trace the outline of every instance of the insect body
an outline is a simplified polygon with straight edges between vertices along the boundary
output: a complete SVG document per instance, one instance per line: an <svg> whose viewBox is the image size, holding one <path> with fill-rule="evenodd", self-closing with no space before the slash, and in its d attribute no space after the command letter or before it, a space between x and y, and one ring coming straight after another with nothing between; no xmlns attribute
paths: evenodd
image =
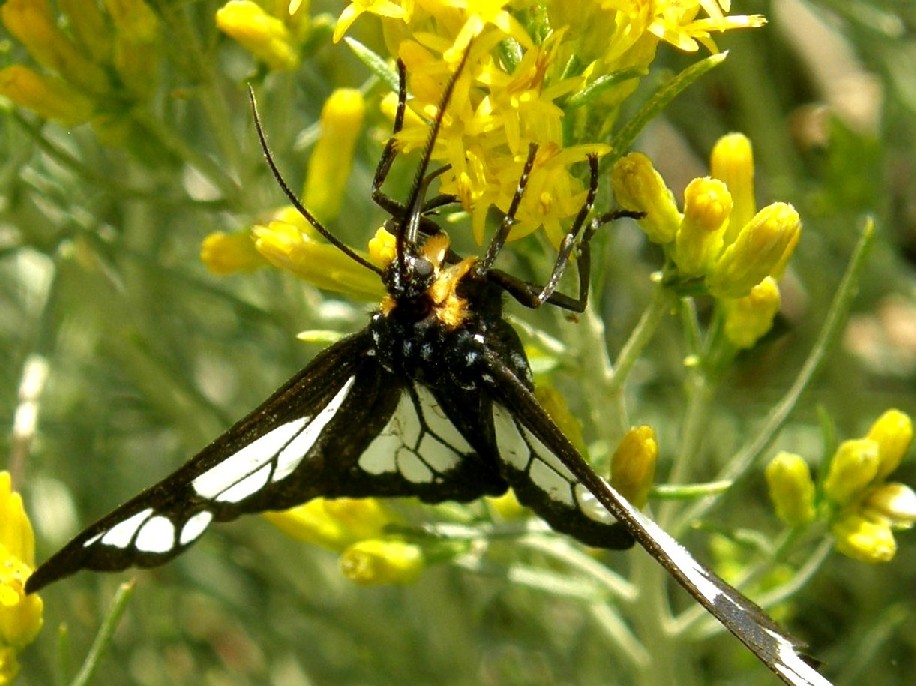
<svg viewBox="0 0 916 686"><path fill-rule="evenodd" d="M595 547L626 548L638 541L672 576L788 684L830 686L798 652L799 645L768 618L761 609L696 562L684 548L632 506L592 469L534 399L530 368L518 336L501 315L505 292L532 308L546 303L581 312L588 296L589 240L599 226L620 214L612 213L589 220L598 182L597 158L589 157L590 181L588 196L562 244L554 269L545 286L530 285L492 267L506 240L538 151L532 146L510 207L483 257L461 259L450 250L448 238L428 216L431 210L456 201L450 196L425 197L428 186L444 170L428 171L432 148L467 52L445 88L408 200L402 205L380 190L396 153L394 136L385 147L373 184L373 199L393 215L389 225L396 238L396 256L384 270L368 262L335 238L302 206L279 176L256 118L268 161L287 197L330 242L381 277L388 293L365 329L329 347L259 407L172 474L85 530L33 573L25 587L30 593L81 569L110 570L159 565L193 545L212 521L230 520L247 513L285 509L317 497L415 496L427 502L467 501L513 489L520 501L533 509L554 528ZM557 283L576 248L580 282L578 299L556 292ZM399 64L401 79L395 135L402 126L406 101L405 70Z"/></svg>

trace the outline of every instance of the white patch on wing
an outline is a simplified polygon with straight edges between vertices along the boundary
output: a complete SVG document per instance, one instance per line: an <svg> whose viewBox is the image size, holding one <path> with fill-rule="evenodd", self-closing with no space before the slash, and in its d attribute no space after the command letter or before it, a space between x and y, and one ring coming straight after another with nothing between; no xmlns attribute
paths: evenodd
<svg viewBox="0 0 916 686"><path fill-rule="evenodd" d="M777 659L772 666L778 673L785 676L793 683L803 684L807 686L833 686L830 681L825 678L801 658L794 646L784 637L764 626L763 630L771 637L777 645Z"/></svg>
<svg viewBox="0 0 916 686"><path fill-rule="evenodd" d="M530 460L530 450L526 444L511 413L501 405L493 403L493 412L494 428L497 447L500 457L511 466L520 471L526 470Z"/></svg>
<svg viewBox="0 0 916 686"><path fill-rule="evenodd" d="M612 524L615 520L611 514L595 497L592 493L581 484L575 485L575 494L579 509L589 518L600 523L607 524Z"/></svg>
<svg viewBox="0 0 916 686"><path fill-rule="evenodd" d="M403 477L412 483L429 483L433 481L434 474L431 468L420 459L417 454L407 448L403 448L398 451L396 459L398 467L398 470Z"/></svg>
<svg viewBox="0 0 916 686"><path fill-rule="evenodd" d="M312 448L323 430L340 409L354 382L355 377L351 377L315 417L300 417L277 427L250 443L201 474L192 481L193 489L202 497L227 502L238 502L255 493L269 481L281 480L293 472Z"/></svg>
<svg viewBox="0 0 916 686"><path fill-rule="evenodd" d="M571 484L549 466L536 459L530 466L529 475L534 484L552 500L560 502L570 507L574 507Z"/></svg>
<svg viewBox="0 0 916 686"><path fill-rule="evenodd" d="M108 545L119 548L127 548L130 544L138 530L150 516L153 512L153 508L147 508L120 522L107 531L101 538L101 544Z"/></svg>
<svg viewBox="0 0 916 686"><path fill-rule="evenodd" d="M501 458L516 470L526 473L533 484L542 491L552 500L570 508L581 507L578 499L574 499L573 486L577 484L577 480L559 458L525 427L520 427L507 409L499 404L493 404L493 416L497 447Z"/></svg>
<svg viewBox="0 0 916 686"><path fill-rule="evenodd" d="M331 400L315 417L302 432L297 435L277 456L276 465L271 479L272 483L283 479L294 471L311 449L325 427L337 413L345 400L356 378L352 376L341 388Z"/></svg>
<svg viewBox="0 0 916 686"><path fill-rule="evenodd" d="M197 494L204 498L213 499L218 497L271 461L293 438L304 426L309 419L302 417L279 426L244 447L193 479L192 485Z"/></svg>
<svg viewBox="0 0 916 686"><path fill-rule="evenodd" d="M642 526L646 532L663 551L668 557L673 565L678 568L702 596L711 602L715 602L722 597L727 598L735 607L739 607L711 578L708 571L691 555L689 551L653 521L646 517L608 484L608 489L613 492L621 508Z"/></svg>
<svg viewBox="0 0 916 686"><path fill-rule="evenodd" d="M409 391L405 389L389 422L363 453L358 464L363 471L374 475L398 473L410 483L433 483L437 477L453 469L464 454L472 452L472 448L448 418L429 390L418 384L414 388L422 416L422 421L413 398Z"/></svg>
<svg viewBox="0 0 916 686"><path fill-rule="evenodd" d="M197 539L206 529L214 517L209 511L201 511L191 516L182 526L179 537L179 543L183 546L187 545Z"/></svg>
<svg viewBox="0 0 916 686"><path fill-rule="evenodd" d="M431 433L424 436L419 447L419 452L425 462L434 470L441 473L453 468L456 462L455 456L474 452L472 448L445 413L432 394L427 388L417 385L416 390L423 412L425 422Z"/></svg>
<svg viewBox="0 0 916 686"><path fill-rule="evenodd" d="M248 475L217 495L216 500L222 502L237 503L256 493L266 485L270 476L271 468L271 464L266 464L253 473Z"/></svg>
<svg viewBox="0 0 916 686"><path fill-rule="evenodd" d="M173 524L166 516L156 515L147 520L141 527L136 536L134 544L139 551L147 553L165 553L173 548L175 540L175 528Z"/></svg>

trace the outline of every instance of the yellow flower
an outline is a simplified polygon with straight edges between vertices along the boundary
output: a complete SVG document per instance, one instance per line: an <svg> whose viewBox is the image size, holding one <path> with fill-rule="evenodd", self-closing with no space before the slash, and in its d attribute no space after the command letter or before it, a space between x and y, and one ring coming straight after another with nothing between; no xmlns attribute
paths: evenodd
<svg viewBox="0 0 916 686"><path fill-rule="evenodd" d="M654 15L648 29L652 34L684 51L692 52L698 49L698 43L703 45L712 52L719 52L710 36L710 32L723 32L729 29L759 27L765 23L765 19L758 15L725 15L730 6L730 0L661 0L654 3ZM702 8L708 16L697 19L696 16Z"/></svg>
<svg viewBox="0 0 916 686"><path fill-rule="evenodd" d="M0 9L3 22L10 33L24 45L33 59L45 68L55 72L72 85L93 95L105 94L109 88L109 81L103 69L88 59L79 48L58 26L57 20L47 0L9 0Z"/></svg>
<svg viewBox="0 0 916 686"><path fill-rule="evenodd" d="M257 251L273 265L286 270L320 288L345 293L365 300L378 301L384 296L384 289L377 275L354 261L334 246L326 242L297 215L293 216L291 210L266 225L256 225L252 230Z"/></svg>
<svg viewBox="0 0 916 686"><path fill-rule="evenodd" d="M815 518L815 488L807 462L800 456L793 453L779 452L768 465L765 471L770 497L774 504L778 517L789 526L797 526L809 523Z"/></svg>
<svg viewBox="0 0 916 686"><path fill-rule="evenodd" d="M779 277L799 239L801 228L799 216L793 207L786 203L774 203L760 210L751 221L740 229L735 239L711 265L706 281L710 293L719 298L740 298L749 294L752 288L768 276Z"/></svg>
<svg viewBox="0 0 916 686"><path fill-rule="evenodd" d="M218 28L231 37L274 70L291 70L299 65L298 49L286 24L280 19L267 13L264 9L251 0L230 0L216 12L216 23Z"/></svg>
<svg viewBox="0 0 916 686"><path fill-rule="evenodd" d="M16 654L34 640L42 625L43 602L38 595L24 595L24 584L34 568L34 536L19 494L12 491L10 475L5 471L0 473L0 683L11 681L18 669Z"/></svg>
<svg viewBox="0 0 916 686"><path fill-rule="evenodd" d="M638 224L646 234L650 241L661 244L667 244L674 240L682 219L673 195L648 158L641 153L632 153L622 158L615 164L611 179L617 203L626 209L645 213L644 217L638 220Z"/></svg>
<svg viewBox="0 0 916 686"><path fill-rule="evenodd" d="M94 107L93 101L85 96L58 77L39 73L23 65L12 65L0 70L0 94L8 98L16 104L34 111L43 117L56 120L68 127L78 125L85 122L91 117Z"/></svg>
<svg viewBox="0 0 916 686"><path fill-rule="evenodd" d="M725 317L724 331L727 338L736 348L750 348L770 330L774 318L779 311L781 299L776 280L769 276L752 288L749 294L742 298L721 301Z"/></svg>
<svg viewBox="0 0 916 686"><path fill-rule="evenodd" d="M611 485L623 495L637 508L642 508L648 500L648 496L653 484L658 453L658 446L654 429L649 426L641 426L630 429L614 453L611 463Z"/></svg>
<svg viewBox="0 0 916 686"><path fill-rule="evenodd" d="M334 91L325 102L321 116L321 134L313 150L309 161L304 195L305 205L319 220L327 220L337 216L343 199L347 181L352 165L355 145L362 125L366 105L359 89L341 88Z"/></svg>
<svg viewBox="0 0 916 686"><path fill-rule="evenodd" d="M90 120L102 143L129 147L142 157L150 147L143 145L150 130L135 117L133 107L137 102L148 99L154 91L160 53L160 27L158 17L143 0L107 0L103 7L97 3L80 0L58 0L54 5L63 16L57 16L47 0L10 0L0 8L0 16L10 33L23 44L31 56L46 72L37 72L23 65L13 65L0 72L0 92L17 104L68 126L75 126Z"/></svg>
<svg viewBox="0 0 916 686"><path fill-rule="evenodd" d="M883 483L869 490L862 502L862 510L874 519L883 519L894 529L910 529L916 521L916 494L909 486L899 483Z"/></svg>
<svg viewBox="0 0 916 686"><path fill-rule="evenodd" d="M361 14L368 12L383 17L399 19L405 19L409 13L397 3L389 0L356 0L345 7L337 21L332 40L337 43Z"/></svg>
<svg viewBox="0 0 916 686"><path fill-rule="evenodd" d="M342 551L352 544L360 540L379 536L387 525L397 520L382 502L374 498L358 499L343 498L337 499L318 498L286 511L264 513L263 517L289 536L297 540L317 545L337 551Z"/></svg>
<svg viewBox="0 0 916 686"><path fill-rule="evenodd" d="M426 565L423 549L417 545L396 539L368 539L355 543L345 550L339 561L340 568L345 577L354 582L365 585L371 585L413 582L420 574Z"/></svg>
<svg viewBox="0 0 916 686"><path fill-rule="evenodd" d="M838 551L851 558L874 564L891 561L896 552L896 544L891 528L883 521L873 521L856 513L849 513L838 519L833 525L831 530L837 541L836 546Z"/></svg>
<svg viewBox="0 0 916 686"><path fill-rule="evenodd" d="M211 272L218 275L227 275L236 273L240 271L249 271L266 265L268 261L257 251L250 229L229 234L221 231L215 232L205 237L201 245L201 259Z"/></svg>
<svg viewBox="0 0 916 686"><path fill-rule="evenodd" d="M837 540L837 549L842 553L854 558L873 563L890 561L896 552L893 529L910 529L916 520L916 493L906 484L885 482L886 478L901 462L912 440L912 427L910 418L898 410L887 411L873 423L866 437L845 441L839 446L830 463L823 489L832 506L833 521L831 530Z"/></svg>

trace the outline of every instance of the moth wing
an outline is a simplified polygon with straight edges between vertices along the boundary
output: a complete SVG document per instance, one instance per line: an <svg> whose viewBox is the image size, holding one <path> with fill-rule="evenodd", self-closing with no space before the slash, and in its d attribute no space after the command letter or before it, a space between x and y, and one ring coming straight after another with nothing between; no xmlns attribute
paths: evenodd
<svg viewBox="0 0 916 686"><path fill-rule="evenodd" d="M785 632L758 606L701 564L678 542L633 506L608 483L594 472L546 413L531 392L495 355L487 359L489 387L494 400L494 427L502 458L507 462L507 481L521 496L520 487L529 493L528 505L555 527L595 546L616 547L600 541L600 530L586 531L582 537L574 529L583 527L581 515L601 517L592 510L593 505L603 508L699 602L781 679L792 686L830 686L830 682L817 672L803 652L804 645ZM584 505L580 497L582 491L589 493Z"/></svg>
<svg viewBox="0 0 916 686"><path fill-rule="evenodd" d="M430 391L385 371L369 351L369 337L363 332L329 347L266 401L172 474L86 529L35 571L27 582L28 593L82 569L117 571L133 566L149 567L164 563L193 544L213 521L228 521L247 513L285 509L318 497L418 496L429 502L475 499L483 495L505 492L506 486L495 466L479 458L444 415Z"/></svg>

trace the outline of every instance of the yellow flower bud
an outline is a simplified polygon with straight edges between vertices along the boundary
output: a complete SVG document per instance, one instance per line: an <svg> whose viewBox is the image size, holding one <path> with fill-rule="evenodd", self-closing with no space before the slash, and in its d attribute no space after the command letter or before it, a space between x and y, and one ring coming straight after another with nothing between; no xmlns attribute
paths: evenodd
<svg viewBox="0 0 916 686"><path fill-rule="evenodd" d="M651 242L666 244L674 240L678 228L681 223L681 216L677 208L673 195L658 172L654 168L649 158L640 153L632 153L622 158L615 164L611 177L612 185L618 204L625 209L644 212L647 216L637 221Z"/></svg>
<svg viewBox="0 0 916 686"><path fill-rule="evenodd" d="M224 232L215 232L205 237L201 245L201 259L211 272L218 275L227 275L236 273L240 271L248 271L267 265L266 259L257 251L250 229L229 234Z"/></svg>
<svg viewBox="0 0 916 686"><path fill-rule="evenodd" d="M320 288L343 293L370 301L379 301L385 294L384 289L376 274L359 265L337 248L321 240L315 239L295 226L283 221L272 221L266 226L258 225L253 228L256 249L272 264L288 271Z"/></svg>
<svg viewBox="0 0 916 686"><path fill-rule="evenodd" d="M707 177L693 179L685 190L685 202L683 218L676 235L674 258L680 273L685 276L698 276L704 273L709 265L721 252L723 245L723 236L732 207L732 200L727 187L721 181Z"/></svg>
<svg viewBox="0 0 916 686"><path fill-rule="evenodd" d="M865 518L858 514L853 513L843 516L832 525L832 532L836 539L836 546L837 550L848 557L872 564L891 561L896 552L896 543L890 528L885 522L876 522Z"/></svg>
<svg viewBox="0 0 916 686"><path fill-rule="evenodd" d="M617 448L611 460L611 485L636 507L641 509L646 503L653 483L658 453L658 446L655 431L649 426L639 426L629 430Z"/></svg>
<svg viewBox="0 0 916 686"><path fill-rule="evenodd" d="M286 25L279 19L268 14L261 7L251 0L230 0L216 12L216 22L219 29L231 37L274 70L292 70L299 64L298 54Z"/></svg>
<svg viewBox="0 0 916 686"><path fill-rule="evenodd" d="M87 121L92 114L94 106L92 101L81 94L58 77L38 73L24 66L15 64L0 70L0 95L7 97L17 105L32 110L42 117L55 120L68 127L76 126Z"/></svg>
<svg viewBox="0 0 916 686"><path fill-rule="evenodd" d="M728 244L733 243L739 230L753 218L756 213L756 204L754 194L754 162L751 141L741 133L732 133L719 138L711 153L711 175L727 184L733 203L729 227L726 231L725 240Z"/></svg>
<svg viewBox="0 0 916 686"><path fill-rule="evenodd" d="M571 413L564 397L558 390L549 386L541 385L536 387L535 392L536 397L549 416L580 453L586 455L586 450L581 425L577 418Z"/></svg>
<svg viewBox="0 0 916 686"><path fill-rule="evenodd" d="M885 518L893 528L908 529L916 522L916 493L907 485L900 483L884 483L870 490L864 499L862 505L864 511L869 514L873 514L875 518Z"/></svg>
<svg viewBox="0 0 916 686"><path fill-rule="evenodd" d="M838 504L847 504L863 492L876 476L879 464L879 447L875 441L868 439L853 439L842 442L831 460L828 473L824 483L824 491L830 500Z"/></svg>
<svg viewBox="0 0 916 686"><path fill-rule="evenodd" d="M770 330L774 318L780 308L780 294L776 281L771 277L767 277L751 290L750 294L742 298L722 300L725 316L725 336L737 348L751 348L764 335Z"/></svg>
<svg viewBox="0 0 916 686"><path fill-rule="evenodd" d="M355 542L363 539L380 535L384 527L395 520L379 501L371 498L363 499L354 499L344 498L332 500L319 498L282 512L266 512L262 516L287 535L297 540L317 545L337 551L342 551Z"/></svg>
<svg viewBox="0 0 916 686"><path fill-rule="evenodd" d="M304 194L305 204L319 220L327 220L336 217L339 212L346 188L346 182L351 170L355 145L362 126L365 110L363 94L357 89L339 88L332 93L323 106L321 117L321 134L314 148L309 162Z"/></svg>
<svg viewBox="0 0 916 686"><path fill-rule="evenodd" d="M765 471L770 497L775 507L777 515L783 522L790 526L797 526L811 522L815 516L814 498L815 488L807 462L799 455L781 451L768 464Z"/></svg>
<svg viewBox="0 0 916 686"><path fill-rule="evenodd" d="M369 539L355 543L345 550L339 561L341 571L345 577L356 583L367 585L399 583L408 583L414 581L426 566L423 551L419 546L396 539Z"/></svg>
<svg viewBox="0 0 916 686"><path fill-rule="evenodd" d="M10 33L20 41L39 64L58 73L64 80L93 94L107 93L109 82L103 69L86 58L82 52L59 27L47 0L8 0L0 9L0 16Z"/></svg>
<svg viewBox="0 0 916 686"><path fill-rule="evenodd" d="M800 236L801 225L798 214L792 206L785 203L773 203L757 213L750 223L742 227L737 237L711 266L707 279L707 285L711 293L718 298L738 298L746 296L752 288L784 264L794 249Z"/></svg>
<svg viewBox="0 0 916 686"><path fill-rule="evenodd" d="M890 409L881 415L870 428L866 437L878 443L880 460L877 477L880 480L884 479L898 467L908 450L913 438L913 428L911 418L900 410Z"/></svg>

